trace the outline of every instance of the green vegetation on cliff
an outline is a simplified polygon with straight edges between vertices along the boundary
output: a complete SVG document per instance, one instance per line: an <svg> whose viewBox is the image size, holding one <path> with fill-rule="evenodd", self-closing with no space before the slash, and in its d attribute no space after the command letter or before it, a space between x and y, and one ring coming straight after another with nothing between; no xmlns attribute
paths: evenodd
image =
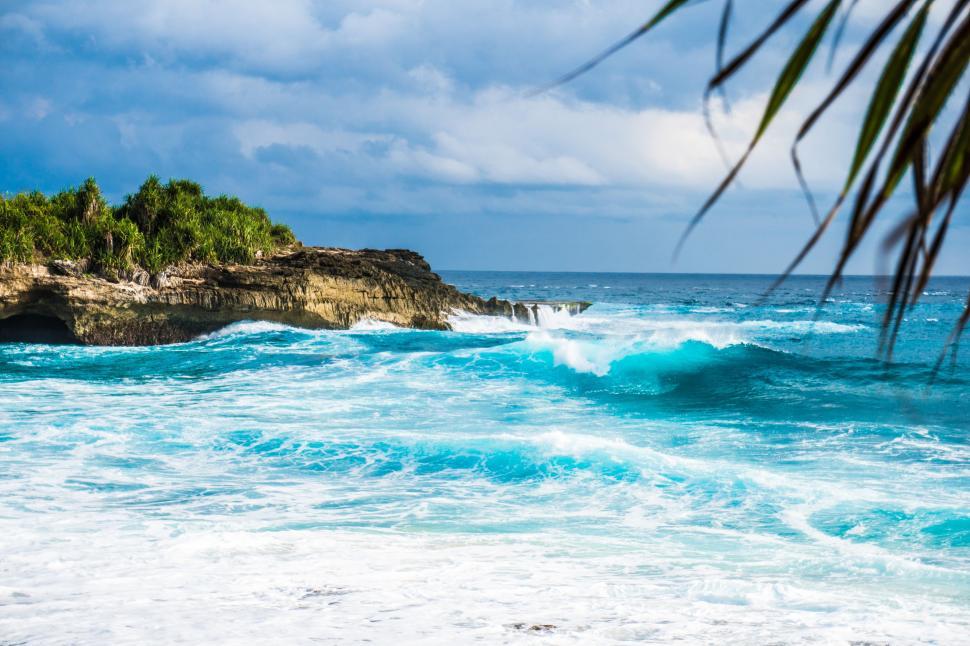
<svg viewBox="0 0 970 646"><path fill-rule="evenodd" d="M90 260L94 271L107 274L141 267L152 274L180 261L247 263L280 247L295 243L293 232L285 225L273 224L263 209L248 206L235 196L207 197L199 184L186 180L171 180L163 185L154 174L147 179L136 193L127 196L121 206L108 205L94 179L88 179L79 187L60 192L50 197L40 192L20 193L10 197L0 195L0 262L41 262L53 260Z"/></svg>

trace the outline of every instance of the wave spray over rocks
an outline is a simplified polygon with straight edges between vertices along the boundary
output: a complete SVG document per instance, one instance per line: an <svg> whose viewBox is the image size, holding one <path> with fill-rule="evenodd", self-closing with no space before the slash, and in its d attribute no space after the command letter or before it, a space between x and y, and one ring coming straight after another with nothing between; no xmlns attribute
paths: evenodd
<svg viewBox="0 0 970 646"><path fill-rule="evenodd" d="M443 282L420 255L406 250L379 251L305 247L244 264L178 264L140 282L85 273L83 266L62 261L45 265L10 265L0 268L0 340L75 342L92 345L149 345L187 341L232 323L246 320L269 321L311 329L347 329L365 320L385 322L400 327L437 330L448 329L448 317L457 311L473 314L488 314L535 322L555 310L582 311L589 303L528 305L466 294Z"/></svg>

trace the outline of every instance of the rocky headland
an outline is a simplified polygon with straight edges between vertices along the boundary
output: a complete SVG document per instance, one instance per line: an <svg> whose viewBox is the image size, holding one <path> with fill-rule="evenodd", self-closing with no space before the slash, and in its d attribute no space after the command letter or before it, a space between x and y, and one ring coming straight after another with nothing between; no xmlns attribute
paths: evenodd
<svg viewBox="0 0 970 646"><path fill-rule="evenodd" d="M273 222L264 210L227 195L208 196L197 182L174 178L165 183L152 174L118 205L108 204L94 178L50 196L37 191L0 196L0 341L68 343L99 345L148 345L183 342L241 320L271 321L305 328L346 329L366 318L419 329L448 329L448 317L455 311L503 316L529 322L549 311L548 304L517 304L465 294L444 283L419 254L406 250L353 250L302 246L287 225ZM581 312L585 304L557 305Z"/></svg>
<svg viewBox="0 0 970 646"><path fill-rule="evenodd" d="M315 329L346 329L367 318L404 327L441 330L448 328L448 316L456 311L508 317L526 322L535 321L538 305L483 298L466 294L443 282L419 254L406 250L358 250L304 247L288 249L246 264L179 263L154 274L138 269L107 277L89 271L88 263L81 261L53 261L45 264L7 263L0 267L0 341L72 342L94 345L147 345L183 342L241 320L262 320ZM576 313L588 307L588 303L557 304Z"/></svg>

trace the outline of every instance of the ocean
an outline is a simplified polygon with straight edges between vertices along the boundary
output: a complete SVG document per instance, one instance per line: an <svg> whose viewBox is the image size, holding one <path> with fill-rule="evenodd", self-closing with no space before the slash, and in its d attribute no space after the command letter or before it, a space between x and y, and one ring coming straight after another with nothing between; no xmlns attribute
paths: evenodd
<svg viewBox="0 0 970 646"><path fill-rule="evenodd" d="M876 358L884 288L870 278L851 278L817 311L823 278L794 277L765 302L766 277L565 273L441 272L445 280L468 292L517 300L588 300L594 305L578 317L546 308L536 325L455 313L452 332L408 331L369 321L349 331L310 331L259 322L239 323L190 343L146 349L0 344L0 644L509 643L863 644L970 644L970 347L930 382L931 371L970 290L970 278L937 278L907 318L891 365Z"/></svg>

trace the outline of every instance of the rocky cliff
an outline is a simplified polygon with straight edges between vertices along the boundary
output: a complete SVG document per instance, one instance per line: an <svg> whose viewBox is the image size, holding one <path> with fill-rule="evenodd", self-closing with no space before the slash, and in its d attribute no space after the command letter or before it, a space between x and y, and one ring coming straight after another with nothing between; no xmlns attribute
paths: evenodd
<svg viewBox="0 0 970 646"><path fill-rule="evenodd" d="M240 320L268 320L306 328L342 329L368 318L401 326L425 329L447 329L447 315L456 310L531 320L526 305L493 299L487 300L463 293L441 281L421 256L408 250L352 250L323 248L302 248L244 265L181 265L154 276L139 272L111 280L87 273L85 263L55 262L48 265L10 265L0 268L0 340L70 341L96 345L143 345L182 342Z"/></svg>

